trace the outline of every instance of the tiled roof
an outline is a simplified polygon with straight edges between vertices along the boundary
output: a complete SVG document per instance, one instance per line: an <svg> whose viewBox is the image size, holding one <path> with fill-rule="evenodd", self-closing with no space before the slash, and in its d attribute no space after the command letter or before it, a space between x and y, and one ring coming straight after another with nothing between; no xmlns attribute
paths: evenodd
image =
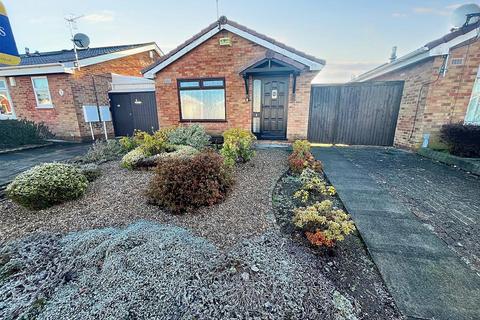
<svg viewBox="0 0 480 320"><path fill-rule="evenodd" d="M325 65L325 60L321 59L305 53L301 51L297 50L263 34L257 32L233 21L229 20L223 16L219 20L214 22L202 30L168 53L151 65L142 70L142 73L146 73L148 71L153 69L164 61L168 59L201 37L220 24L227 24L273 44L283 49L287 50L307 59L317 62L321 64Z"/></svg>
<svg viewBox="0 0 480 320"><path fill-rule="evenodd" d="M35 65L47 64L54 63L59 63L75 61L75 54L73 49L66 50L47 52L31 53L28 55L24 54L20 55L21 59L20 66ZM113 53L125 50L141 47L148 45L155 44L153 41L149 43L133 44L125 45L102 47L83 49L77 49L78 56L80 60ZM0 67L5 66L0 64Z"/></svg>

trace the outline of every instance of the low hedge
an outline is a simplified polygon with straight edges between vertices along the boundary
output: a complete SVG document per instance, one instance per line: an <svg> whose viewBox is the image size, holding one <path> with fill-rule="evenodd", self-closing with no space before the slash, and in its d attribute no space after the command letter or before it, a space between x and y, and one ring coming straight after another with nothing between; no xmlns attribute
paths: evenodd
<svg viewBox="0 0 480 320"><path fill-rule="evenodd" d="M39 144L43 143L45 139L52 138L53 135L44 124L25 120L0 120L0 149L13 148L25 145L34 144Z"/></svg>
<svg viewBox="0 0 480 320"><path fill-rule="evenodd" d="M62 202L78 198L84 194L87 188L88 184L87 178L82 173L80 169L72 165L57 163L49 163L36 166L20 174L7 186L6 195L15 202L25 207L36 210L43 209Z"/></svg>
<svg viewBox="0 0 480 320"><path fill-rule="evenodd" d="M450 153L457 156L463 157L476 158L480 157L480 126L459 123L455 124L447 124L442 126L440 134L441 138L447 145Z"/></svg>

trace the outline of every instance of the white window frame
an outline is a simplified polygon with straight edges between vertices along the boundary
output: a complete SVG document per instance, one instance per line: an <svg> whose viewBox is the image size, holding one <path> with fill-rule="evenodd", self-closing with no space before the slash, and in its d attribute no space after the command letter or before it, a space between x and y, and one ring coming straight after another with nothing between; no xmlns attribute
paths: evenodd
<svg viewBox="0 0 480 320"><path fill-rule="evenodd" d="M473 121L470 117L469 119L470 113L471 113L475 112L470 110L470 108L474 108L476 112L478 118L480 119L480 91L476 92L475 89L476 86L480 86L480 65L478 69L477 75L473 84L472 89L472 93L470 98L465 116L464 124L480 125L480 120L478 121ZM476 98L478 103L474 107L471 103L474 98Z"/></svg>
<svg viewBox="0 0 480 320"><path fill-rule="evenodd" d="M4 115L0 114L0 120L12 119L16 119L16 115L14 106L11 97L8 86L7 79L2 77L0 77L0 81L1 81L5 83L5 89L0 89L0 90L5 91L6 91L7 98L9 101L10 105L12 109L12 114L10 115Z"/></svg>
<svg viewBox="0 0 480 320"><path fill-rule="evenodd" d="M35 77L31 77L32 86L34 93L36 101L36 108L39 109L50 109L54 107L53 102L50 91L49 87L48 78L47 76L39 76ZM34 82L35 79L45 79L47 83L47 89L49 98L51 102L50 104L40 104L38 98Z"/></svg>

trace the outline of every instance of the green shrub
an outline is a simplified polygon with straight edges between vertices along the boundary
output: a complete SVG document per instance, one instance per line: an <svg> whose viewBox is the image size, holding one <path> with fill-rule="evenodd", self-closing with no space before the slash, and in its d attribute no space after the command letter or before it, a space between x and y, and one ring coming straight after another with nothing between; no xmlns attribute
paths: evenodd
<svg viewBox="0 0 480 320"><path fill-rule="evenodd" d="M86 164L82 164L78 166L82 174L86 177L89 182L91 182L97 179L101 175L101 171L100 167L96 164L92 163L88 163Z"/></svg>
<svg viewBox="0 0 480 320"><path fill-rule="evenodd" d="M7 196L18 204L31 209L41 209L70 200L76 199L84 194L87 188L88 184L87 178L83 175L79 169L72 165L56 163L47 163L35 167L17 176L8 186L6 190Z"/></svg>
<svg viewBox="0 0 480 320"><path fill-rule="evenodd" d="M197 124L192 125L179 127L169 133L169 143L175 145L187 145L193 147L198 150L202 149L209 145L210 137L205 131L204 127Z"/></svg>
<svg viewBox="0 0 480 320"><path fill-rule="evenodd" d="M148 157L145 153L143 148L142 147L138 147L125 154L123 157L121 161L121 166L128 169L134 169L137 165L138 162L147 157Z"/></svg>
<svg viewBox="0 0 480 320"><path fill-rule="evenodd" d="M306 155L311 152L311 145L309 141L307 140L295 140L292 145L293 153L298 153L302 155Z"/></svg>
<svg viewBox="0 0 480 320"><path fill-rule="evenodd" d="M451 154L462 157L470 157L475 158L480 157L480 126L476 125L470 125L460 123L456 124L449 124L442 126L441 131L441 137L444 142L448 145L449 151Z"/></svg>
<svg viewBox="0 0 480 320"><path fill-rule="evenodd" d="M154 136L153 135L145 134L143 138L143 142L141 143L139 147L143 150L144 155L148 156L152 156L161 153L169 149L169 145L165 140L159 139L158 139Z"/></svg>
<svg viewBox="0 0 480 320"><path fill-rule="evenodd" d="M255 154L253 147L256 138L250 131L237 128L234 128L226 130L223 135L224 139L223 147L220 152L224 158L227 165L232 166L239 162L246 162L250 160Z"/></svg>
<svg viewBox="0 0 480 320"><path fill-rule="evenodd" d="M51 138L54 136L43 123L37 123L25 120L0 120L0 149L9 148L13 148L30 144L39 144L43 143L45 139Z"/></svg>
<svg viewBox="0 0 480 320"><path fill-rule="evenodd" d="M196 149L190 146L176 145L172 145L170 150L167 151L157 155L158 160L159 159L169 159L188 158L194 156L200 152Z"/></svg>
<svg viewBox="0 0 480 320"><path fill-rule="evenodd" d="M293 174L298 174L302 173L304 169L309 168L317 172L322 172L323 168L322 164L319 160L315 160L315 158L310 151L311 147L310 143L306 140L296 140L292 145L293 150L292 154L288 158L289 167Z"/></svg>
<svg viewBox="0 0 480 320"><path fill-rule="evenodd" d="M117 160L122 157L125 153L125 151L121 144L116 140L101 141L97 140L88 151L86 155L81 158L79 162L84 163L101 163L114 160Z"/></svg>
<svg viewBox="0 0 480 320"><path fill-rule="evenodd" d="M315 195L323 199L333 196L337 193L334 187L330 185L328 185L321 175L315 171L309 168L303 170L300 176L300 180L302 184L302 188L294 193L294 197L304 203L308 202L312 195Z"/></svg>
<svg viewBox="0 0 480 320"><path fill-rule="evenodd" d="M119 141L120 144L126 153L138 147L138 143L137 142L133 137L125 136L126 137L122 137Z"/></svg>
<svg viewBox="0 0 480 320"><path fill-rule="evenodd" d="M190 158L160 159L157 167L155 176L150 184L148 194L152 202L156 204L169 209L175 213L180 213L192 209L204 206L210 206L224 200L233 182L233 176L230 168L225 165L222 157L212 150L208 149Z"/></svg>
<svg viewBox="0 0 480 320"><path fill-rule="evenodd" d="M349 215L342 210L337 209L333 207L333 203L329 200L325 200L307 207L295 209L294 214L293 222L296 227L304 231L308 240L314 245L331 247L334 246L337 241L343 241L346 235L350 234L355 230L355 226Z"/></svg>

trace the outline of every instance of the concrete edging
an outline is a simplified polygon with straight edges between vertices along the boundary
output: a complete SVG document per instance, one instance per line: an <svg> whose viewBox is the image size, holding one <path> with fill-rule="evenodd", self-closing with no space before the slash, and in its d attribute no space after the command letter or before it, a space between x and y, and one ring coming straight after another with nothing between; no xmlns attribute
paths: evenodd
<svg viewBox="0 0 480 320"><path fill-rule="evenodd" d="M463 170L471 173L480 176L480 158L464 158L456 156L446 153L433 150L426 148L421 148L417 150L418 154L424 157L441 162L446 164L455 166Z"/></svg>

